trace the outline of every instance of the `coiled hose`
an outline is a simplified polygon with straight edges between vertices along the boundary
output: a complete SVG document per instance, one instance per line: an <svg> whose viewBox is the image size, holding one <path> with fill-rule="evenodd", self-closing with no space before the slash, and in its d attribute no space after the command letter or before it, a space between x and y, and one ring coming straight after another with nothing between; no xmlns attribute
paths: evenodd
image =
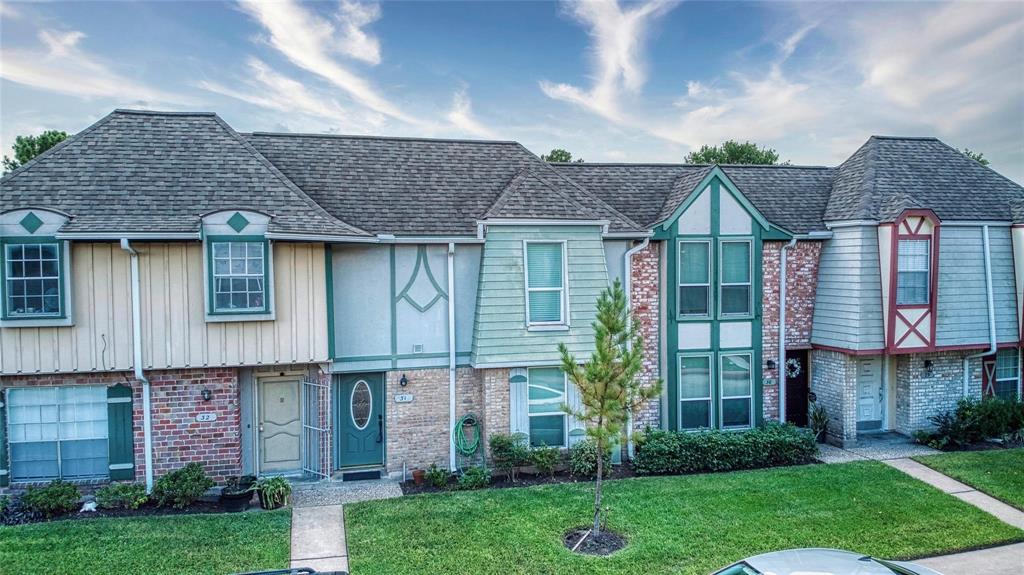
<svg viewBox="0 0 1024 575"><path fill-rule="evenodd" d="M465 415L456 422L454 429L454 443L456 451L464 459L471 459L480 448L482 435L479 419L474 414L470 413ZM472 439L466 436L466 428L473 428ZM459 465L460 471L463 466Z"/></svg>

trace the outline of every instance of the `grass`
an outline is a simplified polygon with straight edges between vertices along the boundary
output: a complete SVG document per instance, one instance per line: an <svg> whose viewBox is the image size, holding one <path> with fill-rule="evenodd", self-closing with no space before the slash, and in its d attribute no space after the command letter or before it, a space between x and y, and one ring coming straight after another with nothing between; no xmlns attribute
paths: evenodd
<svg viewBox="0 0 1024 575"><path fill-rule="evenodd" d="M768 551L798 547L837 547L888 558L905 559L1022 540L1024 534L973 507L877 462L859 462L840 465L818 465L732 473L631 479L606 482L605 502L610 508L609 527L628 537L629 547L607 558L576 556L565 549L560 541L565 530L587 524L593 498L589 483L425 495L346 506L347 541L353 575L454 574L705 574L741 558Z"/></svg>
<svg viewBox="0 0 1024 575"><path fill-rule="evenodd" d="M291 510L268 512L69 520L0 528L0 574L45 573L64 575L111 573L158 575L202 574L219 575L243 571L262 570L286 567L289 561Z"/></svg>
<svg viewBox="0 0 1024 575"><path fill-rule="evenodd" d="M1014 449L950 453L938 455L922 456L915 458L919 462L1005 502L1024 511L1024 449Z"/></svg>

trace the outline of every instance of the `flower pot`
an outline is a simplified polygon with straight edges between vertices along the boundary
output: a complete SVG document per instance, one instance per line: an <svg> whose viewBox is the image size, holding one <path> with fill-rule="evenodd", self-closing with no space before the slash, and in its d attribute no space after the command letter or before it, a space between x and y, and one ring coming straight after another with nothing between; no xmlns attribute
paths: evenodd
<svg viewBox="0 0 1024 575"><path fill-rule="evenodd" d="M413 478L415 485L422 485L425 479L425 470L420 469L413 471Z"/></svg>
<svg viewBox="0 0 1024 575"><path fill-rule="evenodd" d="M247 510L252 497L252 492L247 490L240 492L222 492L220 498L221 505L226 512L238 512Z"/></svg>

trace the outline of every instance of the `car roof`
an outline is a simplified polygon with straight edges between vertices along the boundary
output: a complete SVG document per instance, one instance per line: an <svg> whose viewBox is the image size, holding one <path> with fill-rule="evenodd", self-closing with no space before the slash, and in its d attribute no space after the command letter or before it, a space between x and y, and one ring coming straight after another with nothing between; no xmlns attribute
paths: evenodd
<svg viewBox="0 0 1024 575"><path fill-rule="evenodd" d="M763 554L748 558L744 562L766 575L894 575L891 570L875 561L861 560L865 555L842 550L823 548L806 548L804 549L794 549Z"/></svg>

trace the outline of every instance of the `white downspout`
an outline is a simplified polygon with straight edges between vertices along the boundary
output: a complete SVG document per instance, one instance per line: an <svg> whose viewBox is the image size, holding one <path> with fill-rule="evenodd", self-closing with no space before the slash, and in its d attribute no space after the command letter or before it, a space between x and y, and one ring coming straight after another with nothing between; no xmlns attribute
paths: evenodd
<svg viewBox="0 0 1024 575"><path fill-rule="evenodd" d="M970 393L970 360L979 358L996 353L997 343L994 300L992 276L989 234L989 225L982 225L986 289L989 326L989 350L967 356L963 360L963 397L968 397Z"/></svg>
<svg viewBox="0 0 1024 575"><path fill-rule="evenodd" d="M629 314L626 320L631 323L632 319L631 279L632 265L632 256L647 247L651 241L649 235L638 245L626 251L624 255L624 272L625 278L624 285L624 289L627 300L627 310ZM633 430L632 414L629 412L627 424L627 454L631 459L634 455L634 445L632 440Z"/></svg>
<svg viewBox="0 0 1024 575"><path fill-rule="evenodd" d="M454 288L455 281L454 276L454 266L455 246L454 242L449 242L447 256L447 268L448 338L449 360L449 432L450 436L449 457L449 468L453 473L456 469L455 431L456 415L456 338Z"/></svg>
<svg viewBox="0 0 1024 575"><path fill-rule="evenodd" d="M786 303L787 281L787 251L795 246L798 238L794 237L787 244L781 247L780 254L779 283L779 315L777 372L778 382L779 422L786 423L786 407L785 403L786 383Z"/></svg>
<svg viewBox="0 0 1024 575"><path fill-rule="evenodd" d="M135 379L142 382L143 419L145 476L147 493L152 492L153 484L151 397L150 383L143 372L143 365L141 315L141 292L138 253L131 245L127 238L122 238L120 242L121 248L130 254L130 266L132 309L133 354L133 363Z"/></svg>

